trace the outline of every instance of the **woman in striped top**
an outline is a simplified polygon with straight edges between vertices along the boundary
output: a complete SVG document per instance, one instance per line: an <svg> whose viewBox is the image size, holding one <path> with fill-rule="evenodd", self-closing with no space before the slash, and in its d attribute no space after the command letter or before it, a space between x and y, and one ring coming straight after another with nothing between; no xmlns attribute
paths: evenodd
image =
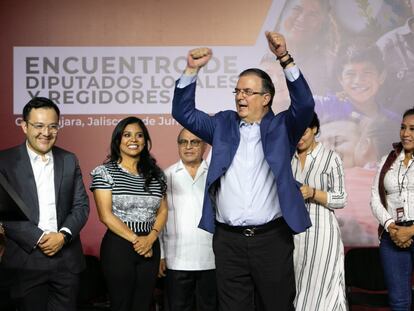
<svg viewBox="0 0 414 311"><path fill-rule="evenodd" d="M166 188L165 178L161 169L157 166L156 161L150 154L151 140L147 129L141 119L134 117L122 119L113 131L108 161L94 169L91 173L93 179L90 188L93 193L100 220L108 228L101 245L101 260L111 302L111 310L116 311L149 310L153 291L157 276L160 257L160 249L158 239L158 235L165 225L167 217Z"/></svg>
<svg viewBox="0 0 414 311"><path fill-rule="evenodd" d="M316 113L311 123L298 143L297 150L292 160L292 169L295 179L301 183L301 191L313 225L302 233L295 235L294 263L297 294L295 300L296 310L315 310L322 311L347 310L344 274L344 250L339 226L333 209L344 208L346 201L346 194L344 186L344 177L342 161L334 151L326 149L321 143L316 142L315 137L318 133L320 125Z"/></svg>

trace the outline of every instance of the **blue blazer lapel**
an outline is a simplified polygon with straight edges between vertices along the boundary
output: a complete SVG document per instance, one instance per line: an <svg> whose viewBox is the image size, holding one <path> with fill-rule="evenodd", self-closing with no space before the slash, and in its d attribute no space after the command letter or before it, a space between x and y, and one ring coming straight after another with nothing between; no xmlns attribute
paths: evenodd
<svg viewBox="0 0 414 311"><path fill-rule="evenodd" d="M232 122L231 127L231 133L230 137L231 141L230 140L231 148L230 159L231 159L229 164L227 165L230 165L234 157L239 145L240 141L240 120L237 116L236 121L237 122Z"/></svg>
<svg viewBox="0 0 414 311"><path fill-rule="evenodd" d="M261 135L262 145L265 146L266 138L270 124L274 116L274 114L272 110L270 109L262 119L260 123L260 129Z"/></svg>

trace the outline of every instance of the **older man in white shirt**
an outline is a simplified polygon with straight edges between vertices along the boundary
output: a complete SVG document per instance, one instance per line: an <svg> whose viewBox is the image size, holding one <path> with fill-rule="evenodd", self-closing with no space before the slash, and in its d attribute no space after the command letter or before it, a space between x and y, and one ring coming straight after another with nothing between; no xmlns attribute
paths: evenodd
<svg viewBox="0 0 414 311"><path fill-rule="evenodd" d="M160 275L166 277L168 303L170 311L181 311L192 310L195 303L198 311L217 311L216 296L216 285L214 256L212 248L212 234L198 228L201 215L208 165L202 158L206 145L203 141L184 128L178 136L178 152L181 160L165 170L168 186L167 194L169 211L168 221L161 236L161 252Z"/></svg>

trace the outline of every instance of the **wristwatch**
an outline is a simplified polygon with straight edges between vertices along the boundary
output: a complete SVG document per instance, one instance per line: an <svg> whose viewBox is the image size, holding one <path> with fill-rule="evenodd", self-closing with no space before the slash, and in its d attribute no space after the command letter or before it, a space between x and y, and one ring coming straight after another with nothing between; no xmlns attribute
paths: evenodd
<svg viewBox="0 0 414 311"><path fill-rule="evenodd" d="M60 230L62 231L58 231L62 234L63 234L64 238L64 245L69 244L72 239L72 235L68 232L64 230Z"/></svg>

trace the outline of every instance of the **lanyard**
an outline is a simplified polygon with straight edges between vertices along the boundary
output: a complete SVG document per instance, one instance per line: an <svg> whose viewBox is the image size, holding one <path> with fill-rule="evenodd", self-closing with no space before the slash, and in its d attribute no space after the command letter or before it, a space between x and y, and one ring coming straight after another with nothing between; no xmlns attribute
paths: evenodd
<svg viewBox="0 0 414 311"><path fill-rule="evenodd" d="M404 187L404 182L407 174L412 165L413 165L414 161L414 160L411 160L411 162L407 169L403 175L403 177L400 184L400 171L402 166L402 162L404 161L400 161L400 165L399 167L397 179L398 180L398 184L399 194L401 198L402 191Z"/></svg>

